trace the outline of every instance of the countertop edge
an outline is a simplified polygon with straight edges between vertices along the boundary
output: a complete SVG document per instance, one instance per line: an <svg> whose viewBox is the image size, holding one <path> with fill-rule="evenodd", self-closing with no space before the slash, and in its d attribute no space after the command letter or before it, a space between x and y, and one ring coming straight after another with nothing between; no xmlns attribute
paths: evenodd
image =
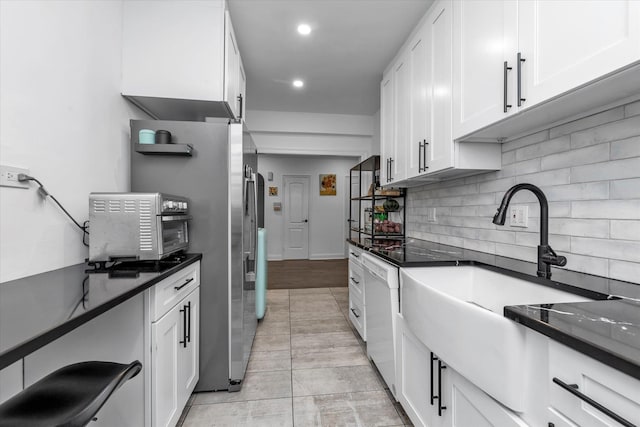
<svg viewBox="0 0 640 427"><path fill-rule="evenodd" d="M523 315L511 309L510 306L504 306L504 317L505 317L554 340L594 359L606 365L629 375L640 380L640 366L633 362L624 358L620 357L608 350L566 333L555 328L543 322L538 321L530 316Z"/></svg>
<svg viewBox="0 0 640 427"><path fill-rule="evenodd" d="M63 323L13 347L0 355L0 370L16 362L75 329L100 315L124 302L173 274L194 263L202 259L202 254L188 254L189 256L185 261L165 271L161 274L122 294L105 303L86 312Z"/></svg>

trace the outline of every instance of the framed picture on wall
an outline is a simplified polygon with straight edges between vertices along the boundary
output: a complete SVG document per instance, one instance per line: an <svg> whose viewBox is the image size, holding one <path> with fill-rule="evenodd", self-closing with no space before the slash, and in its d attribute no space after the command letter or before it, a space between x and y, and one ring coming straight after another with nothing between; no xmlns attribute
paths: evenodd
<svg viewBox="0 0 640 427"><path fill-rule="evenodd" d="M320 174L319 176L320 186L320 190L319 194L322 196L336 196L336 174Z"/></svg>

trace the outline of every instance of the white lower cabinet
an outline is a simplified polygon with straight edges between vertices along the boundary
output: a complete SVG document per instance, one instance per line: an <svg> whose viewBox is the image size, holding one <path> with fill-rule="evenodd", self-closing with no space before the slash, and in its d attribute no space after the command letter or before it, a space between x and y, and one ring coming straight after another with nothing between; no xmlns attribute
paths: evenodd
<svg viewBox="0 0 640 427"><path fill-rule="evenodd" d="M397 353L396 378L398 390L398 399L414 425L432 427L525 427L529 425L515 413L502 405L450 367L418 339L412 332L400 313L396 319L396 339Z"/></svg>
<svg viewBox="0 0 640 427"><path fill-rule="evenodd" d="M197 262L175 273L150 289L150 360L151 369L150 394L151 426L156 427L175 426L199 378L199 329L200 309L199 305L200 263Z"/></svg>
<svg viewBox="0 0 640 427"><path fill-rule="evenodd" d="M364 276L362 264L362 258L363 250L354 245L349 244L349 276L348 280L349 298L349 319L363 340L366 341L365 298Z"/></svg>
<svg viewBox="0 0 640 427"><path fill-rule="evenodd" d="M199 306L199 288L196 288L186 297L161 318L152 324L152 421L153 426L175 426L198 380L198 332Z"/></svg>
<svg viewBox="0 0 640 427"><path fill-rule="evenodd" d="M450 404L447 400L449 384L447 382L447 375L443 371L441 362L438 367L438 361L432 359L436 356L409 330L401 314L396 314L396 342L397 352L396 377L397 397L411 421L417 426L444 426L448 413L446 407ZM438 404L446 408L440 408L440 416L438 412ZM440 368L440 382L437 381ZM443 399L438 399L441 395Z"/></svg>
<svg viewBox="0 0 640 427"><path fill-rule="evenodd" d="M549 370L547 379L549 392L549 420L556 426L570 426L617 427L623 425L640 425L640 381L554 341L549 341Z"/></svg>

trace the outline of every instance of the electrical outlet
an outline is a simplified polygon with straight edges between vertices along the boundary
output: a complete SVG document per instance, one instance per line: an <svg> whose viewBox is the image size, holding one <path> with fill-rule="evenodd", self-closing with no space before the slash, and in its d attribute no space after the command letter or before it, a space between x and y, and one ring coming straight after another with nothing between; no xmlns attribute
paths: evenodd
<svg viewBox="0 0 640 427"><path fill-rule="evenodd" d="M26 189L30 187L29 183L28 181L22 182L18 181L18 174L29 174L29 170L27 169L4 165L0 165L0 186Z"/></svg>
<svg viewBox="0 0 640 427"><path fill-rule="evenodd" d="M528 228L528 206L524 205L516 205L510 207L510 226L517 227Z"/></svg>

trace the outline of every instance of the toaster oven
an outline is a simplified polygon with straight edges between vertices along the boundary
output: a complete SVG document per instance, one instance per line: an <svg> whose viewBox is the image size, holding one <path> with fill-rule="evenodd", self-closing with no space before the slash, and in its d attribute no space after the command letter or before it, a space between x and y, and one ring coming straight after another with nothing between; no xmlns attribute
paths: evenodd
<svg viewBox="0 0 640 427"><path fill-rule="evenodd" d="M159 260L179 251L186 250L189 242L188 229L189 213L189 202L186 198L159 193L90 193L89 198L89 219L90 223L89 262L125 260Z"/></svg>

